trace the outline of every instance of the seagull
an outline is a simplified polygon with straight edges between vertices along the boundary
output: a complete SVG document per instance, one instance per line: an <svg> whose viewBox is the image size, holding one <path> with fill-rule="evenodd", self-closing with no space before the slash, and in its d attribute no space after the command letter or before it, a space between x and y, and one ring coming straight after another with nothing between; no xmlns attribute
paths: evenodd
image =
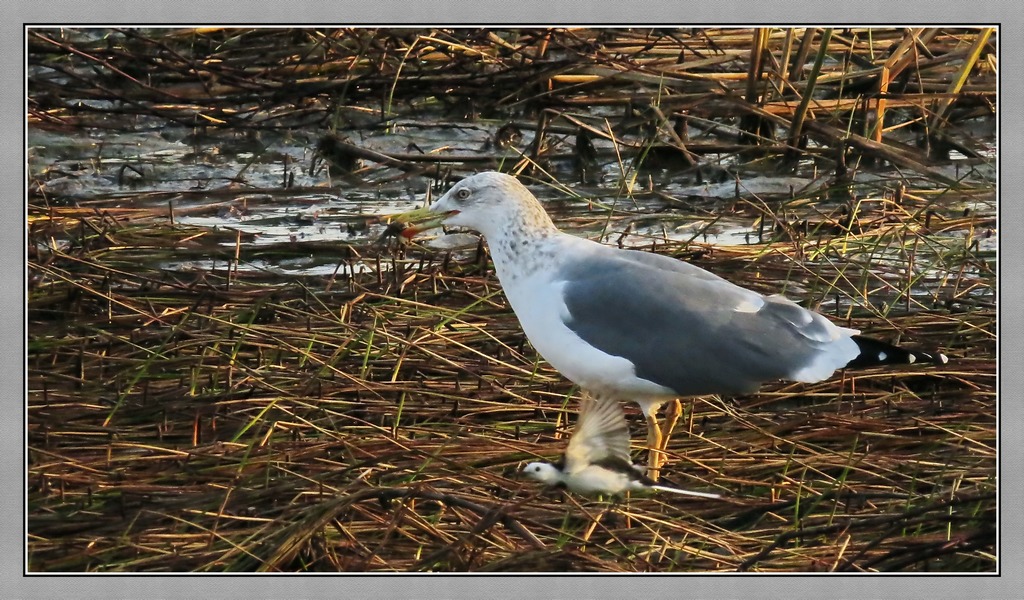
<svg viewBox="0 0 1024 600"><path fill-rule="evenodd" d="M576 493L587 495L621 496L624 492L654 490L707 498L721 498L718 494L691 491L659 485L630 462L628 428L620 402L609 399L600 400L585 395L581 402L579 418L562 459L558 463L532 462L526 465L522 471L527 477L551 486L563 486Z"/></svg>
<svg viewBox="0 0 1024 600"><path fill-rule="evenodd" d="M558 371L593 397L638 402L648 424L648 477L656 480L671 431L681 411L679 397L716 394L735 395L755 393L763 383L781 379L809 383L824 380L841 368L929 361L944 365L946 355L914 352L859 335L859 330L842 327L780 295L765 295L739 286L690 263L650 252L612 247L559 231L534 195L513 176L496 172L481 172L461 180L429 207L396 216L405 238L442 225L466 227L480 232L487 240L498 280L529 341L541 356ZM657 420L658 407L671 401L663 432Z"/></svg>

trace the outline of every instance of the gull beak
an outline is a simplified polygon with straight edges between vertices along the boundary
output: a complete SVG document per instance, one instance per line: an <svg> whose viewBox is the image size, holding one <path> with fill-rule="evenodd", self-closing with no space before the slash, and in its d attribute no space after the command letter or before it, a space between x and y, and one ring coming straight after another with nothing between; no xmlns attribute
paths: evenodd
<svg viewBox="0 0 1024 600"><path fill-rule="evenodd" d="M410 240L419 233L440 227L448 217L458 213L458 211L436 212L431 209L434 207L426 207L390 216L389 230L394 231L403 238Z"/></svg>

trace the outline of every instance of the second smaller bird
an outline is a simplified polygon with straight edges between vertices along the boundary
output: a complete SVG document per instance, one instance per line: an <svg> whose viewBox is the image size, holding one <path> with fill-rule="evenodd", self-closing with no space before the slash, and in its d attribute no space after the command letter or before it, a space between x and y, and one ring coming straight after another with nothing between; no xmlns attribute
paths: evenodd
<svg viewBox="0 0 1024 600"><path fill-rule="evenodd" d="M563 486L574 492L586 495L604 495L619 496L628 491L655 490L708 498L720 498L717 494L685 490L659 485L645 475L630 461L629 448L630 441L627 423L620 403L612 399L597 399L585 395L581 401L579 418L562 459L554 464L543 462L531 462L524 467L523 472L527 477L552 486Z"/></svg>

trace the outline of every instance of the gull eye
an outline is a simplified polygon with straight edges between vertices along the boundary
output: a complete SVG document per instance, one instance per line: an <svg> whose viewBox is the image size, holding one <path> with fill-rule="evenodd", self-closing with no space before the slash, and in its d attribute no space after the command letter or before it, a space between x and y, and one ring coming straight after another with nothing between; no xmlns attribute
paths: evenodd
<svg viewBox="0 0 1024 600"><path fill-rule="evenodd" d="M457 191L455 195L458 200L464 200L468 199L472 192L467 188L462 188Z"/></svg>

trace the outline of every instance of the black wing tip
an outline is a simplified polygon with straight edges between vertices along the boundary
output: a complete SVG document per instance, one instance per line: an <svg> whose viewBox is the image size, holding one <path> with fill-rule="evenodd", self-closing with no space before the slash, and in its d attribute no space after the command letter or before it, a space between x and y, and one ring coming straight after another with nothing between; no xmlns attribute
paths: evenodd
<svg viewBox="0 0 1024 600"><path fill-rule="evenodd" d="M851 336L857 344L861 352L854 360L847 364L848 368L868 367L881 365L900 364L930 363L943 366L949 362L948 356L940 352L932 353L908 350L873 338L861 336Z"/></svg>
<svg viewBox="0 0 1024 600"><path fill-rule="evenodd" d="M948 364L949 360L948 356L943 353L928 353L918 352L914 354L916 359L932 362L933 364L942 365Z"/></svg>

